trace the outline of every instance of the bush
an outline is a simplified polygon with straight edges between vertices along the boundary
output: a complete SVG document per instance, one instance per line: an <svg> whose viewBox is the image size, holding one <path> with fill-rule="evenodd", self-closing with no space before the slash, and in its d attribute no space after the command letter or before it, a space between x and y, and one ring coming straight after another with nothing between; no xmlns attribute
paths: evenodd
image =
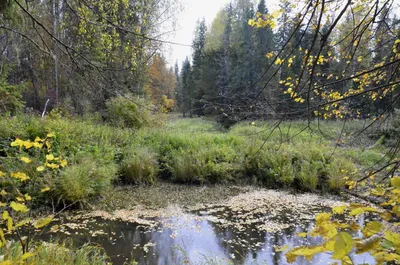
<svg viewBox="0 0 400 265"><path fill-rule="evenodd" d="M138 184L143 183L150 184L154 183L156 177L158 172L158 165L157 156L155 152L147 148L141 147L137 148L135 147L131 147L124 152L124 157L121 163L120 172L121 177L123 182L129 184Z"/></svg>
<svg viewBox="0 0 400 265"><path fill-rule="evenodd" d="M0 114L5 113L9 113L13 115L20 110L21 110L24 105L22 99L22 93L25 88L24 86L18 85L10 85L7 81L7 77L8 73L7 69L1 69L3 70L1 74L0 75Z"/></svg>
<svg viewBox="0 0 400 265"><path fill-rule="evenodd" d="M107 109L107 121L115 126L131 128L138 129L147 125L150 119L150 112L146 109L149 105L145 101L138 98L120 97L116 97L111 99L106 103Z"/></svg>
<svg viewBox="0 0 400 265"><path fill-rule="evenodd" d="M108 191L111 186L112 182L116 177L117 171L117 166L114 164L107 164L100 160L88 156L82 159L78 159L75 163L70 165L62 174L60 178L56 180L56 192L60 198L69 202L79 202L80 204L85 203L91 198L101 195Z"/></svg>
<svg viewBox="0 0 400 265"><path fill-rule="evenodd" d="M345 158L339 157L335 157L331 163L327 166L327 171L329 188L332 190L338 190L345 187L346 181L346 179L351 178L357 173L357 169L353 163L354 162L352 162Z"/></svg>

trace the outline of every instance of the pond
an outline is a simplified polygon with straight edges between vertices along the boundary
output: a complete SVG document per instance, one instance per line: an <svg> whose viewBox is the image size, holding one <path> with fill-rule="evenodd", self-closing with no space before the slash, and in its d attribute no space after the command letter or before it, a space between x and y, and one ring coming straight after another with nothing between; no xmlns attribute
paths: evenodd
<svg viewBox="0 0 400 265"><path fill-rule="evenodd" d="M285 257L284 252L277 252L276 248L286 245L290 247L320 243L320 238L304 238L296 235L300 232L310 231L313 226L314 213L323 211L326 207L322 200L314 197L311 201L300 198L291 203L283 197L280 198L284 203L277 209L275 200L280 196L271 199L271 194L259 194L251 199L252 194L246 194L230 201L218 204L202 205L181 211L173 207L165 210L166 214L162 216L149 218L145 221L137 222L128 222L121 220L110 220L99 217L85 216L60 221L57 229L42 235L42 240L71 238L77 246L90 242L98 244L104 248L114 264L118 265L128 261L134 260L141 265L150 264L158 265L181 264L280 264L288 264ZM310 261L299 258L295 264L329 264L333 262L328 254L318 254ZM368 263L373 264L373 259L367 255L352 255L351 257L356 264ZM303 204L296 205L296 201ZM271 203L266 204L266 200Z"/></svg>

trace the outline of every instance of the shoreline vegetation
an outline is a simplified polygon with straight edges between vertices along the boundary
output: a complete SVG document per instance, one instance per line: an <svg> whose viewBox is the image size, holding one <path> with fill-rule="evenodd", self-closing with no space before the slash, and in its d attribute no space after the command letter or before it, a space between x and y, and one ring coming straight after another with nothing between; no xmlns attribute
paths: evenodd
<svg viewBox="0 0 400 265"><path fill-rule="evenodd" d="M84 204L104 194L114 185L145 185L160 182L201 185L224 184L251 184L269 188L286 188L304 191L336 192L345 187L345 176L349 179L361 176L364 170L379 164L388 148L372 139L353 136L354 132L363 129L363 122L353 121L344 127L335 122L312 123L310 129L304 130L306 122L296 121L283 123L278 129L273 130L274 123L259 121L240 123L228 129L221 128L218 124L205 118L185 119L178 118L174 115L154 127L147 126L137 130L111 126L95 119L65 118L58 115L51 115L43 119L34 115L21 115L13 117L0 117L0 138L2 161L7 166L7 155L10 151L10 144L16 137L33 140L37 137L43 137L49 132L54 132L56 136L52 148L53 152L67 158L69 166L56 179L49 170L47 180L54 200ZM373 148L364 148L369 145Z"/></svg>
<svg viewBox="0 0 400 265"><path fill-rule="evenodd" d="M45 183L49 189L44 196L39 195L31 205L35 213L41 215L69 205L73 206L62 214L63 218L72 222L77 212L68 210L84 210L78 218L101 218L136 223L147 226L157 225L153 218L168 219L166 213L177 216L189 214L194 211L214 211L214 207L230 207L229 212L247 212L249 220L258 220L256 208L269 212L273 208L293 211L296 218L313 220L314 214L305 217L304 210L338 207L342 197L335 196L346 186L347 181L358 178L366 170L379 164L389 148L382 139L374 135L378 133L373 127L369 129L369 137L355 137L355 132L363 130L365 124L361 121L355 121L344 126L338 122L332 121L311 123L310 129L303 130L306 121L286 121L277 130L273 130L274 121L263 121L241 122L227 129L210 119L204 118L182 118L175 114L153 116L154 124L132 128L122 125L111 124L95 117L66 117L54 111L44 119L36 115L26 114L0 118L0 158L3 165L15 170L19 165L11 158L16 152L9 144L19 138L34 141L35 137L43 138L51 132L53 139L49 151L69 162L67 167L53 170L46 169L40 172L33 171L41 183ZM74 246L69 242L35 243L38 251L31 259L33 263L50 262L54 264L107 264L111 261L99 246L85 245L71 257ZM6 260L20 260L18 244L11 243L1 251ZM290 224L267 220L260 229L271 232L290 227ZM22 193L31 191L22 182L18 188ZM210 222L230 222L210 216ZM279 211L274 210L270 217L279 216ZM255 209L246 209L252 204ZM33 157L33 152L25 151ZM62 255L69 255L68 260Z"/></svg>

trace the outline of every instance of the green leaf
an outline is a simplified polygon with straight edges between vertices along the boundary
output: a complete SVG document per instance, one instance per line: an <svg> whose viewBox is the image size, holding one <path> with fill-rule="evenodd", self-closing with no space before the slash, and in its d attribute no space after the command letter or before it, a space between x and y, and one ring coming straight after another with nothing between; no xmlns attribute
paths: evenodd
<svg viewBox="0 0 400 265"><path fill-rule="evenodd" d="M332 258L335 259L339 259L339 260L343 258L352 250L353 246L353 239L351 235L345 232L342 232L336 236L335 241L336 241L335 244L334 252Z"/></svg>

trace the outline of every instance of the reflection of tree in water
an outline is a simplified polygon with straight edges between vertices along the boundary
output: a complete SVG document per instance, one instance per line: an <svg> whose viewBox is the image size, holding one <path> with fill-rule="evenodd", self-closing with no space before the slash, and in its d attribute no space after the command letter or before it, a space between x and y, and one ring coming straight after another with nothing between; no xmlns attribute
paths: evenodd
<svg viewBox="0 0 400 265"><path fill-rule="evenodd" d="M225 227L217 223L209 222L212 227L215 234L218 243L224 250L227 255L231 258L233 253L234 259L235 264L243 264L247 256L257 256L257 254L261 249L264 242L266 233L264 232L258 231L255 224L250 225L246 225L244 230L240 231L235 225L227 227ZM227 219L235 224L236 221L241 222L242 220L227 217Z"/></svg>

